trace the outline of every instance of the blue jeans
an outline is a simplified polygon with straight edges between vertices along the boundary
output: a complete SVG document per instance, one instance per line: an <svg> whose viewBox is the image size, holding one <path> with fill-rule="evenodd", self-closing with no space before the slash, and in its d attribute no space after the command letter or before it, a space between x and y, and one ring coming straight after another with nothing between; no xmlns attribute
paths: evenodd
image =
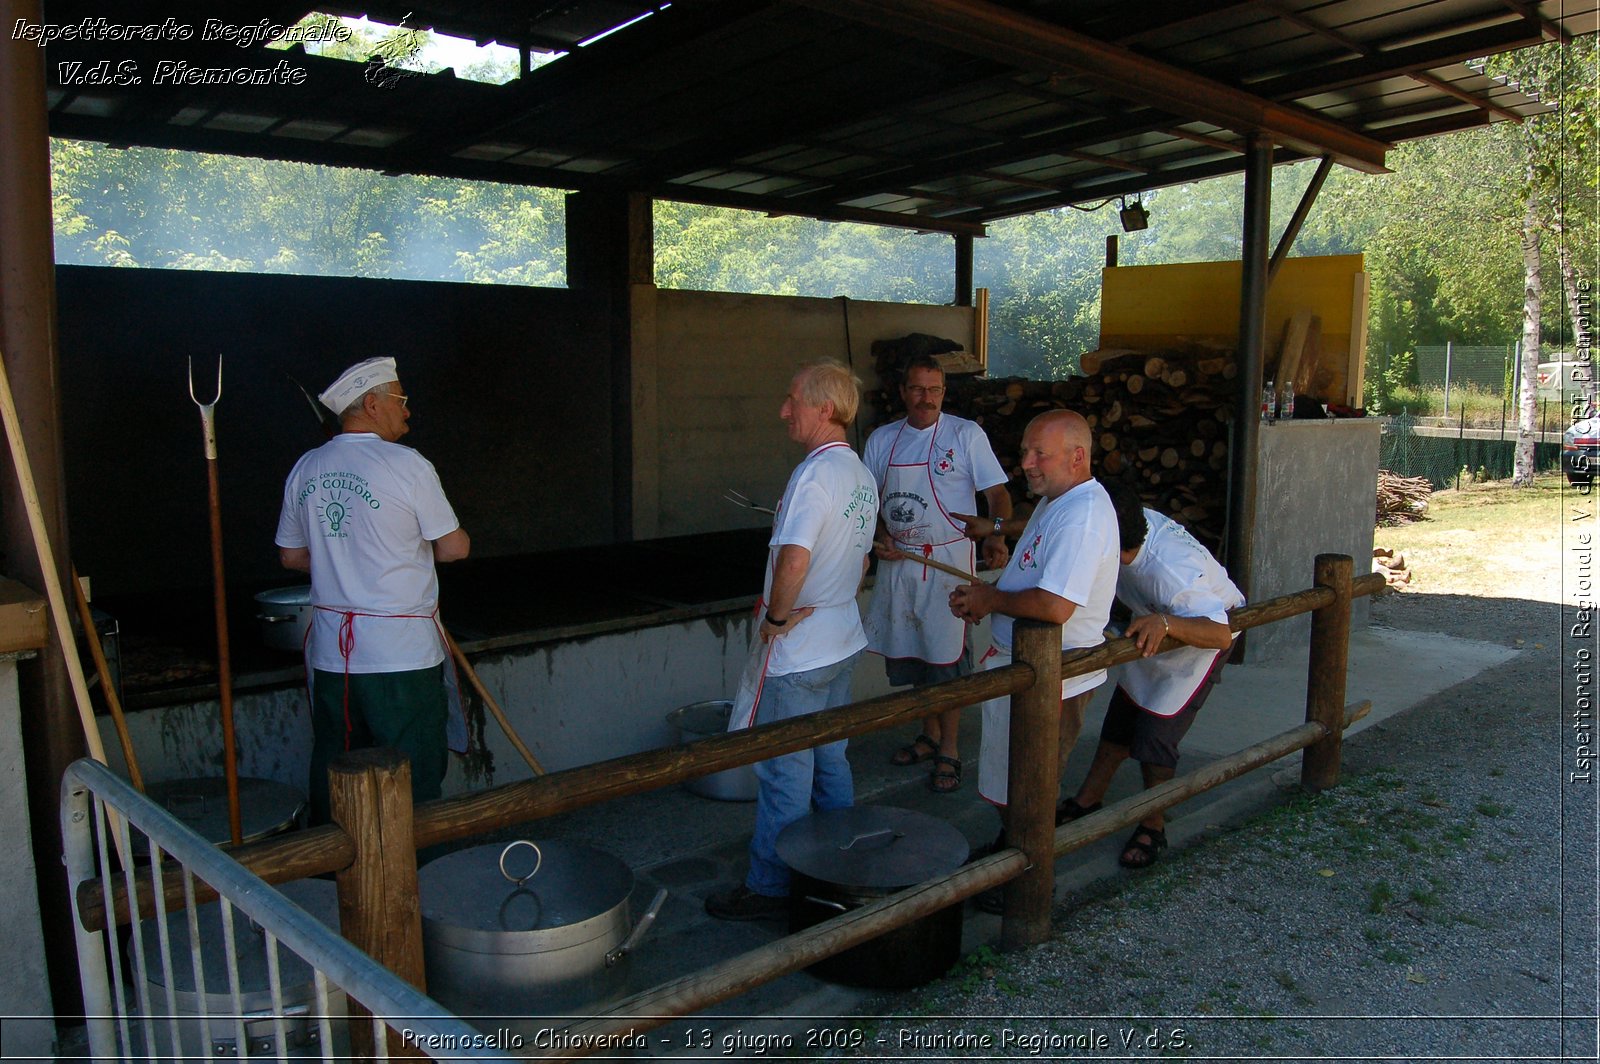
<svg viewBox="0 0 1600 1064"><path fill-rule="evenodd" d="M754 766L759 782L754 833L750 846L750 869L745 885L756 894L783 897L789 893L790 869L778 858L774 844L782 829L812 811L845 808L853 806L853 780L845 752L848 741L843 740L761 761ZM764 725L849 703L852 673L862 654L858 652L836 663L813 670L766 678L756 712L756 723Z"/></svg>

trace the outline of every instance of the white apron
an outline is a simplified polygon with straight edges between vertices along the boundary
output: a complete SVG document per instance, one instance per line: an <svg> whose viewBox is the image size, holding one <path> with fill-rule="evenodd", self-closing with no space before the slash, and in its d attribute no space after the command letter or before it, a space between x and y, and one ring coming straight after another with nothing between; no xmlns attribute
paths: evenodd
<svg viewBox="0 0 1600 1064"><path fill-rule="evenodd" d="M966 640L966 623L950 613L949 594L962 580L910 560L879 561L876 588L862 623L869 641L868 649L890 659L916 659L935 665L949 665L960 659ZM944 508L936 490L933 469L938 427L936 423L921 461L895 462L900 433L892 443L879 493L881 500L880 516L894 546L914 557L929 557L968 572L975 572L975 545L966 537L964 524L956 521Z"/></svg>

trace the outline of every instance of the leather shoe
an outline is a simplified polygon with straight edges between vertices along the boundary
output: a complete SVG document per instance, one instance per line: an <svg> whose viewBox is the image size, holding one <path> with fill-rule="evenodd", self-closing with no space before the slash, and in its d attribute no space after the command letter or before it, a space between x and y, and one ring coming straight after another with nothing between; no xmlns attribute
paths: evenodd
<svg viewBox="0 0 1600 1064"><path fill-rule="evenodd" d="M744 921L777 917L786 914L788 909L788 898L758 894L742 884L730 889L713 894L705 901L705 911L712 917L725 920Z"/></svg>

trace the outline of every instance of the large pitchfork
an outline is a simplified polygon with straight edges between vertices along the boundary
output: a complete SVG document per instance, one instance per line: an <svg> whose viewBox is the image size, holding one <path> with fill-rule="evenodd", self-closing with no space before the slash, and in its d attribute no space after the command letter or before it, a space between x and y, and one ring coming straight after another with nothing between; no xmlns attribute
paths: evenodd
<svg viewBox="0 0 1600 1064"><path fill-rule="evenodd" d="M228 803L231 841L236 847L243 840L238 788L238 780L223 556L219 482L215 425L215 407L222 393L222 357L219 353L215 394L208 403L196 396L192 357L188 361L188 383L190 396L200 410L204 436L204 450L207 463L213 572L215 621L218 653L218 676L223 738L223 757Z"/></svg>

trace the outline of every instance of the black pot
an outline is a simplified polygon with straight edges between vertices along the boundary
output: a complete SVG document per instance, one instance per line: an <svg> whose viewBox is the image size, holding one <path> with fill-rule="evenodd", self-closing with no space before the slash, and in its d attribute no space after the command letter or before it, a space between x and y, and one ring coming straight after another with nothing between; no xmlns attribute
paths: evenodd
<svg viewBox="0 0 1600 1064"><path fill-rule="evenodd" d="M792 868L790 932L799 931L959 868L968 856L968 844L959 830L935 817L897 808L864 806L813 814L785 828L777 840L778 854ZM907 988L922 985L943 975L961 956L962 906L955 904L812 965L810 970L820 977L849 985L872 988Z"/></svg>

